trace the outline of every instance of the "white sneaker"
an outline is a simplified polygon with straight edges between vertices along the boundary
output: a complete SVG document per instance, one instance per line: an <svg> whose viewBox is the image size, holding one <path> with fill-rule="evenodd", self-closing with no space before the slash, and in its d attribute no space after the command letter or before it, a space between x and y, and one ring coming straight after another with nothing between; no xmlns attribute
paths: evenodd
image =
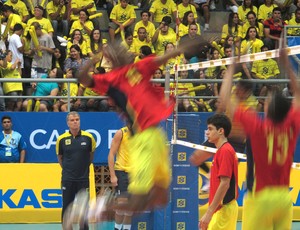
<svg viewBox="0 0 300 230"><path fill-rule="evenodd" d="M204 31L208 31L209 29L209 24L205 24L204 29Z"/></svg>
<svg viewBox="0 0 300 230"><path fill-rule="evenodd" d="M213 0L210 5L210 10L215 10L216 9L215 2Z"/></svg>
<svg viewBox="0 0 300 230"><path fill-rule="evenodd" d="M210 187L210 182L208 181L206 181L204 185L202 187L200 191L200 194L205 194L209 193Z"/></svg>

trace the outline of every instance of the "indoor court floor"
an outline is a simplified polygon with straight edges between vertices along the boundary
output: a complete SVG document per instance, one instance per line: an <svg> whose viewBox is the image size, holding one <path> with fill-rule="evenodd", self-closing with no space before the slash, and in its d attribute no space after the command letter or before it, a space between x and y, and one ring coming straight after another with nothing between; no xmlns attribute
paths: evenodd
<svg viewBox="0 0 300 230"><path fill-rule="evenodd" d="M60 224L0 224L0 230L60 230L62 229ZM300 230L300 222L293 222L292 229L293 230ZM113 223L110 223L109 226L101 228L98 228L98 230L113 230ZM241 222L238 222L237 226L237 230L241 230Z"/></svg>

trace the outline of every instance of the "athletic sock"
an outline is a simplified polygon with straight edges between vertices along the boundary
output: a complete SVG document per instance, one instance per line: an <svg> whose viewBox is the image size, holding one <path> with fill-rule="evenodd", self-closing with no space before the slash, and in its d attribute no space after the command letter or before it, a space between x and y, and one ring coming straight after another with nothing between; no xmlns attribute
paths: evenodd
<svg viewBox="0 0 300 230"><path fill-rule="evenodd" d="M122 228L122 224L116 224L115 222L115 230L121 230Z"/></svg>
<svg viewBox="0 0 300 230"><path fill-rule="evenodd" d="M130 230L131 229L131 225L125 225L124 223L123 228L123 230Z"/></svg>

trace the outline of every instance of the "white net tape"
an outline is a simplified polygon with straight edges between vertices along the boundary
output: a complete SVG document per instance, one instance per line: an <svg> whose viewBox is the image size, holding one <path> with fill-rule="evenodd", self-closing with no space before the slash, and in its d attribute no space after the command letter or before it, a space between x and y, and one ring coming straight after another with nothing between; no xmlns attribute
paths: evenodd
<svg viewBox="0 0 300 230"><path fill-rule="evenodd" d="M218 149L205 146L192 143L183 141L181 140L172 140L171 142L172 144L176 144L191 148L204 151L211 153L216 153L217 150ZM246 154L237 152L236 154L239 159L241 159L246 160L247 158ZM293 162L292 164L292 168L300 170L300 163L298 162Z"/></svg>
<svg viewBox="0 0 300 230"><path fill-rule="evenodd" d="M234 63L241 63L250 62L267 59L271 58L275 58L279 57L279 51L277 48L276 50L272 50L253 54L247 54L239 57L233 57L221 59L206 61L197 63L187 64L178 65L178 71L185 70L195 70L205 68L220 66L233 64ZM288 53L288 55L293 55L300 54L300 44L299 46L295 46L286 48Z"/></svg>
<svg viewBox="0 0 300 230"><path fill-rule="evenodd" d="M195 70L199 69L219 66L228 65L235 63L241 63L250 62L267 59L272 58L279 58L279 49L275 49L277 50L273 50L252 54L248 54L238 57L234 57L215 60L206 61L202 62L189 64L185 64L174 66L175 71L188 70ZM204 146L180 140L173 136L174 139L172 139L171 144L176 144L200 150L206 151L212 153L216 153L217 149ZM293 55L300 54L300 45L286 48L288 55ZM245 160L247 159L246 154L242 153L236 153L238 158ZM295 162L292 164L292 168L300 170L300 163ZM176 131L174 129L174 134Z"/></svg>

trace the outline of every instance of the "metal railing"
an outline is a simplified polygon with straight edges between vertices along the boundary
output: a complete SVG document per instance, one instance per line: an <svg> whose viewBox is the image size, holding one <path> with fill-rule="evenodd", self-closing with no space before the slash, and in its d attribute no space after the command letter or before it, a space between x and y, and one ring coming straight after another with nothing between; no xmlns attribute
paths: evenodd
<svg viewBox="0 0 300 230"><path fill-rule="evenodd" d="M77 79L70 79L40 78L31 78L23 79L25 78L20 79L8 78L0 78L0 83L9 82L20 82L24 83L43 82L50 82L63 83L67 83L68 95L66 96L43 96L45 97L28 95L18 96L17 98L26 99L32 99L36 98L45 99L67 99L68 103L68 112L72 108L70 103L71 99L107 99L109 96L72 96L69 94L70 90L70 83L78 83ZM181 83L198 83L202 84L209 83L222 83L222 79L179 79L178 82ZM286 84L290 81L287 79L269 79L267 80L257 79L250 80L254 83L267 84ZM166 74L166 79L154 79L150 81L157 83L165 83L165 93L167 98L170 93L169 83L175 82L175 80L171 79L169 74ZM178 96L175 98L182 99L217 99L217 96L193 96L195 97L187 96ZM16 98L15 96L0 95L0 98L8 99L11 98ZM238 80L234 80L234 82L238 82ZM264 97L256 97L259 98L266 98Z"/></svg>

